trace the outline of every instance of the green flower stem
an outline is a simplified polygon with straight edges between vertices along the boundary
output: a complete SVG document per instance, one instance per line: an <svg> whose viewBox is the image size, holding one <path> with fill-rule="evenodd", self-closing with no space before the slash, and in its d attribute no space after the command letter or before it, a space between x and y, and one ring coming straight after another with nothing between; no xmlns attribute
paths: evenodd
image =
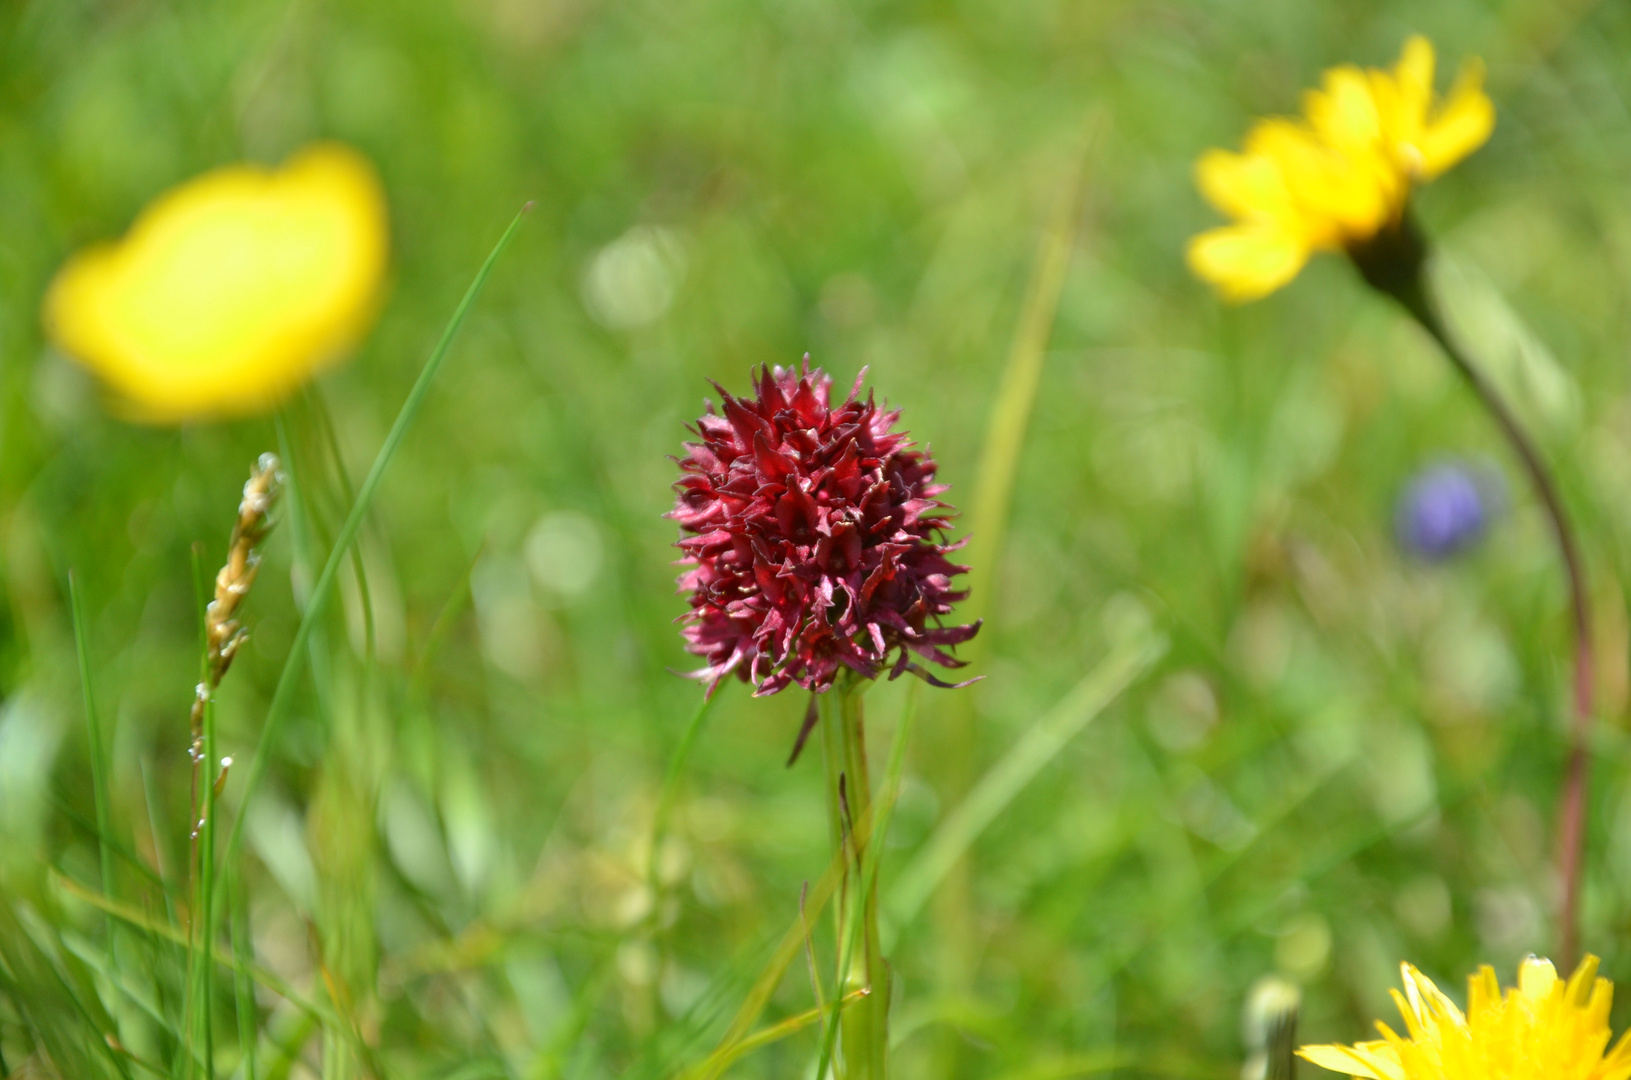
<svg viewBox="0 0 1631 1080"><path fill-rule="evenodd" d="M1424 279L1426 244L1408 216L1396 228L1387 230L1363 249L1350 253L1368 283L1396 299L1433 338L1491 415L1522 464L1550 522L1566 574L1575 640L1573 663L1573 713L1568 760L1558 805L1559 869L1563 885L1560 913L1560 964L1571 971L1579 955L1578 919L1584 864L1584 847L1590 758L1589 744L1593 723L1594 647L1584 564L1559 491L1538 450L1492 382L1450 333Z"/></svg>
<svg viewBox="0 0 1631 1080"><path fill-rule="evenodd" d="M869 681L847 676L818 698L827 781L830 835L846 866L836 912L839 964L836 993L841 997L865 990L865 996L853 1001L840 1014L842 1057L838 1074L848 1080L883 1080L887 1075L889 973L881 952L876 889L865 870L876 865L876 853L867 852L875 832L864 728L863 697Z"/></svg>

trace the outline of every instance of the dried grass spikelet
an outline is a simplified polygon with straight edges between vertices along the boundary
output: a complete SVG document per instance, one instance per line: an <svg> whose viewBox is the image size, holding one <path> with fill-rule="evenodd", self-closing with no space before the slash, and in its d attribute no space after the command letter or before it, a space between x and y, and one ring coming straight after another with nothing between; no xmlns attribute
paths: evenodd
<svg viewBox="0 0 1631 1080"><path fill-rule="evenodd" d="M231 536L227 560L216 576L214 596L205 610L206 657L204 679L198 686L191 713L192 751L195 762L201 760L204 709L248 635L236 614L256 579L260 560L258 547L271 528L270 513L281 487L280 463L275 454L265 453L259 458L249 480L245 484L237 518Z"/></svg>

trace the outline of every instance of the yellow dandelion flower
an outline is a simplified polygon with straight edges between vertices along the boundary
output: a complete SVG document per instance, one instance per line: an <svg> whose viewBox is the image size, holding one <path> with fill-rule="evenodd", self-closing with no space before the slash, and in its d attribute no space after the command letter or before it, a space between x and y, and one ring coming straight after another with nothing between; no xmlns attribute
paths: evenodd
<svg viewBox="0 0 1631 1080"><path fill-rule="evenodd" d="M1408 40L1393 71L1341 66L1326 71L1321 88L1306 93L1303 119L1262 119L1248 134L1241 153L1212 149L1197 161L1197 182L1204 196L1235 223L1194 236L1187 251L1191 269L1232 301L1256 299L1291 281L1315 251L1350 250L1400 222L1413 187L1434 178L1481 146L1494 128L1494 108L1482 89L1483 67L1476 59L1465 64L1445 101L1434 102L1434 52L1428 40L1418 36Z"/></svg>
<svg viewBox="0 0 1631 1080"><path fill-rule="evenodd" d="M1374 1080L1628 1080L1631 1076L1631 1039L1624 1038L1605 1056L1610 1038L1608 1023L1613 988L1609 980L1596 977L1598 958L1588 955L1567 982L1560 978L1551 962L1531 957L1520 964L1518 984L1503 996L1493 968L1485 965L1471 980L1466 1014L1409 963L1402 965L1405 992L1391 991L1406 1024L1407 1038L1378 1022L1383 1039L1349 1046L1335 1045L1307 1046L1298 1051L1302 1057L1329 1070Z"/></svg>
<svg viewBox="0 0 1631 1080"><path fill-rule="evenodd" d="M79 252L61 269L45 297L43 315L48 333L62 350L101 376L130 415L153 422L246 413L271 406L358 342L377 314L386 264L387 222L383 190L371 164L346 146L324 142L307 148L274 170L238 163L203 174L163 194L141 213L123 239Z"/></svg>

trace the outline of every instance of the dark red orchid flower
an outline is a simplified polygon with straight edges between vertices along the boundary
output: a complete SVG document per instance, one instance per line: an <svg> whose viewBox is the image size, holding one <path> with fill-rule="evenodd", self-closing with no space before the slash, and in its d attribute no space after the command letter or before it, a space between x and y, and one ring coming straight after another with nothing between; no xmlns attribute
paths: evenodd
<svg viewBox="0 0 1631 1080"><path fill-rule="evenodd" d="M937 498L946 486L934 484L935 462L893 427L900 413L859 398L864 369L844 403L830 404L831 378L805 360L801 369L761 369L754 400L733 397L715 384L723 403L723 416L711 404L692 430L701 441L686 443L673 518L684 531L679 591L690 596L683 633L689 650L708 662L693 674L713 691L732 672L755 687L755 696L771 695L794 683L816 692L826 691L845 668L869 680L888 669L891 679L908 672L945 687L912 659L913 654L949 668L963 666L947 649L974 637L980 625L941 625L966 592L954 590L950 579L968 570L946 558L962 544L943 543L952 508Z"/></svg>

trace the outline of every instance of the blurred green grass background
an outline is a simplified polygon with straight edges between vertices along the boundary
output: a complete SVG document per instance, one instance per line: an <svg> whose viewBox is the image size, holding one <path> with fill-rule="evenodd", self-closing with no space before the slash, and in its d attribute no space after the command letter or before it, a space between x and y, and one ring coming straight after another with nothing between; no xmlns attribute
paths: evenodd
<svg viewBox="0 0 1631 1080"><path fill-rule="evenodd" d="M645 882L647 835L663 773L698 698L674 626L670 461L713 378L739 391L751 366L812 356L846 386L860 366L940 459L954 501L966 506L1038 241L1096 115L1075 245L1018 478L975 689L925 694L882 887L976 778L1079 681L1132 623L1150 622L1171 638L1165 658L1059 754L976 843L964 884L897 934L899 1076L1235 1075L1246 988L1275 970L1304 984L1309 1040L1365 1038L1406 957L1451 987L1483 960L1503 971L1554 944L1551 802L1561 766L1565 599L1544 523L1511 469L1514 508L1477 555L1437 569L1409 562L1391 542L1392 499L1413 469L1445 453L1502 455L1491 428L1422 335L1329 258L1268 302L1227 310L1185 274L1183 241L1214 220L1191 187L1191 160L1207 145L1234 145L1252 115L1290 111L1326 65L1391 63L1408 32L1433 37L1444 68L1483 55L1500 120L1490 145L1420 197L1454 312L1541 435L1584 533L1604 651L1602 737L1584 937L1611 977L1631 977L1624 748L1631 445L1626 346L1631 325L1631 13L1611 3L962 2L375 0L172 3L17 2L0 11L0 888L6 906L0 1052L14 1069L47 1027L96 1031L62 993L104 918L61 885L100 880L66 573L84 588L120 844L173 876L186 858L186 715L197 670L192 547L218 562L248 465L280 441L271 418L153 430L109 419L89 378L42 343L36 305L53 270L80 244L117 235L159 190L231 159L274 162L315 137L350 141L380 167L393 214L393 288L367 345L281 414L306 519L284 515L249 607L253 636L218 699L224 749L247 755L298 620L297 602L424 357L483 255L522 201L537 207L480 302L383 488L360 545L367 597L350 575L251 821L248 899L256 959L298 986L351 999L371 1064L263 1000L301 1075L585 1077L667 1074L705 1054L828 857L818 762L783 768L805 700L726 691L686 768L655 898ZM161 1058L165 1034L103 975L94 976L126 1046ZM805 1075L816 1041L809 1032L742 1059L733 1077ZM776 993L767 1020L809 1007L801 962ZM883 742L901 698L898 683L870 695ZM162 914L157 894L126 866L124 899Z"/></svg>

